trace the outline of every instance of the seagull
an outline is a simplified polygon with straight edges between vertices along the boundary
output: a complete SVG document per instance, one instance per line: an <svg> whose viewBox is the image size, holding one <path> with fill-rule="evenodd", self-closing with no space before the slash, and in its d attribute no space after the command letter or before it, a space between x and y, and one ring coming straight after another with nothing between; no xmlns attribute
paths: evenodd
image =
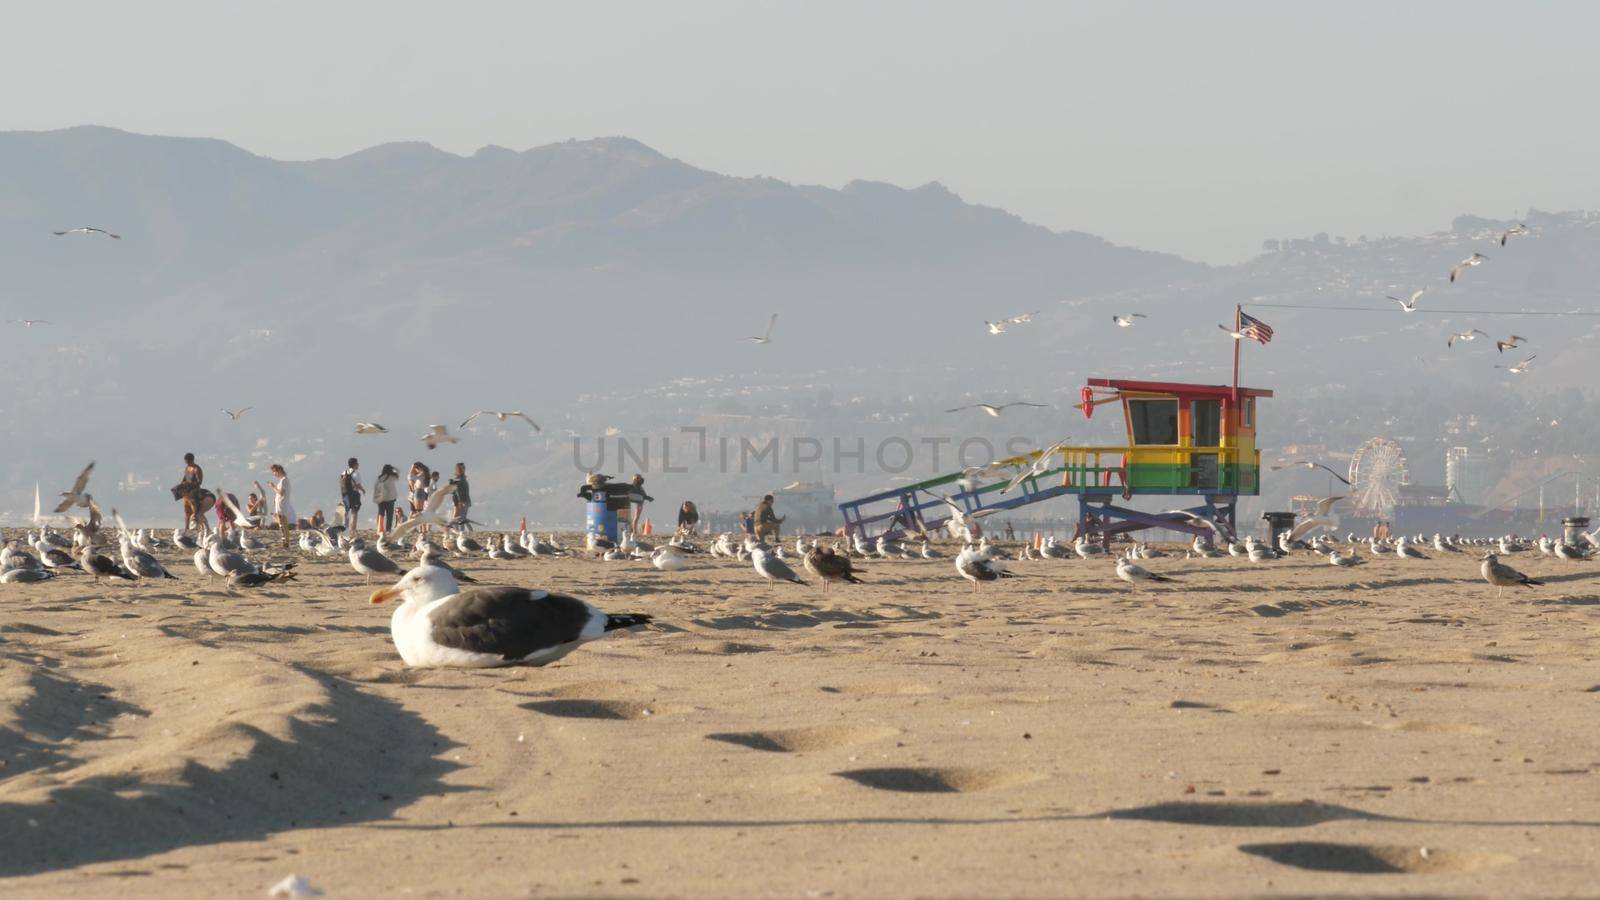
<svg viewBox="0 0 1600 900"><path fill-rule="evenodd" d="M1504 366L1496 365L1495 368L1505 368L1511 374L1522 374L1527 372L1532 361L1537 358L1537 355L1533 355L1513 366L1508 367Z"/></svg>
<svg viewBox="0 0 1600 900"><path fill-rule="evenodd" d="M365 576L368 585L373 575L395 575L401 572L400 566L377 550L370 548L358 542L350 547L348 555L351 566L357 573Z"/></svg>
<svg viewBox="0 0 1600 900"><path fill-rule="evenodd" d="M6 320L10 324L15 324L20 325L26 328L30 328L36 325L44 325L51 324L48 320L38 319L20 319L16 320Z"/></svg>
<svg viewBox="0 0 1600 900"><path fill-rule="evenodd" d="M222 409L222 411L229 416L232 421L239 421L243 414L247 411L251 410L254 407L248 406L234 410Z"/></svg>
<svg viewBox="0 0 1600 900"><path fill-rule="evenodd" d="M832 550L814 546L803 557L803 567L821 581L825 594L829 584L835 581L843 581L853 584L864 583L853 572L849 556L836 553Z"/></svg>
<svg viewBox="0 0 1600 900"><path fill-rule="evenodd" d="M1452 334L1447 341L1447 348L1453 347L1453 343L1457 341L1474 341L1478 335L1488 337L1487 333L1474 328L1464 332Z"/></svg>
<svg viewBox="0 0 1600 900"><path fill-rule="evenodd" d="M1135 586L1142 582L1172 582L1171 578L1151 572L1143 567L1133 562L1127 556L1122 556L1117 559L1116 566L1116 573L1119 578Z"/></svg>
<svg viewBox="0 0 1600 900"><path fill-rule="evenodd" d="M370 598L375 605L394 598L403 600L391 617L391 636L402 659L410 667L497 667L521 665L542 666L562 658L582 644L598 639L612 631L649 624L651 616L643 614L610 615L572 596L533 589L502 587L461 589L448 567L423 565L413 569L392 586L375 591Z"/></svg>
<svg viewBox="0 0 1600 900"><path fill-rule="evenodd" d="M537 432L542 430L538 424L523 412L519 411L501 411L479 410L467 418L459 427L463 429L468 427L478 418L485 415L494 416L500 423L504 423L511 418L520 418L524 420Z"/></svg>
<svg viewBox="0 0 1600 900"><path fill-rule="evenodd" d="M1269 465L1270 470L1277 471L1291 466L1309 469L1319 468L1323 469L1342 482L1347 485L1352 484L1347 478L1326 465L1311 460L1290 460Z"/></svg>
<svg viewBox="0 0 1600 900"><path fill-rule="evenodd" d="M973 583L973 590L976 594L980 582L996 581L1005 578L1016 577L1005 570L1003 562L992 558L986 553L968 546L955 559L955 568L961 576Z"/></svg>
<svg viewBox="0 0 1600 900"><path fill-rule="evenodd" d="M785 581L800 584L806 584L784 561L760 546L756 546L749 554L755 571L769 581Z"/></svg>
<svg viewBox="0 0 1600 900"><path fill-rule="evenodd" d="M95 465L92 461L80 473L69 491L60 493L62 500L55 509L56 514L63 513L74 506L89 508L93 499L85 491Z"/></svg>
<svg viewBox="0 0 1600 900"><path fill-rule="evenodd" d="M1134 320L1140 318L1148 318L1145 314L1131 313L1127 315L1113 315L1112 320L1117 326L1125 328L1130 327L1136 324Z"/></svg>
<svg viewBox="0 0 1600 900"><path fill-rule="evenodd" d="M1030 323L1032 316L1038 313L1034 312L1021 314L993 322L984 320L990 335L998 335L1006 332L1011 325Z"/></svg>
<svg viewBox="0 0 1600 900"><path fill-rule="evenodd" d="M982 410L991 417L999 417L1006 408L1019 407L1049 408L1046 404L1041 404L1023 401L1014 401L998 405L986 403L972 404L945 410L948 414L976 408Z"/></svg>
<svg viewBox="0 0 1600 900"><path fill-rule="evenodd" d="M1497 597L1503 595L1503 587L1512 585L1531 586L1542 586L1543 582L1533 579L1514 569L1498 562L1497 555L1491 552L1484 555L1481 569L1482 577L1489 583L1497 587Z"/></svg>
<svg viewBox="0 0 1600 900"><path fill-rule="evenodd" d="M395 539L402 535L407 531L424 524L433 524L444 525L446 521L438 514L445 501L452 496L455 489L455 485L447 483L437 491L431 494L423 510L397 525L392 534Z"/></svg>
<svg viewBox="0 0 1600 900"><path fill-rule="evenodd" d="M359 434L384 434L389 430L380 424L371 422L357 422L355 426L354 433Z"/></svg>
<svg viewBox="0 0 1600 900"><path fill-rule="evenodd" d="M1247 336L1240 330L1220 324L1217 327L1225 332L1231 337L1236 340L1242 340Z"/></svg>
<svg viewBox="0 0 1600 900"><path fill-rule="evenodd" d="M459 442L459 438L449 434L446 425L436 424L430 426L430 431L420 438L427 446L431 450L444 443L454 444Z"/></svg>
<svg viewBox="0 0 1600 900"><path fill-rule="evenodd" d="M121 236L97 227L87 226L81 226L60 231L54 231L53 234L57 236L72 235L92 235L96 234L103 235L112 239L120 240Z"/></svg>
<svg viewBox="0 0 1600 900"><path fill-rule="evenodd" d="M1408 313L1415 311L1418 299L1426 292L1426 288L1415 291L1411 294L1409 300L1403 300L1392 295L1385 295L1387 299L1393 300L1400 304L1402 310Z"/></svg>
<svg viewBox="0 0 1600 900"><path fill-rule="evenodd" d="M659 570L671 572L680 571L689 567L690 563L688 555L675 545L668 544L657 548L651 555L652 564Z"/></svg>
<svg viewBox="0 0 1600 900"><path fill-rule="evenodd" d="M1513 334L1506 339L1496 341L1496 346L1497 352L1502 352L1506 349L1515 349L1522 343L1527 341L1527 339Z"/></svg>
<svg viewBox="0 0 1600 900"><path fill-rule="evenodd" d="M778 313L773 313L770 318L766 330L762 336L750 336L745 338L745 340L759 344L767 344L771 342L773 333L778 316Z"/></svg>
<svg viewBox="0 0 1600 900"><path fill-rule="evenodd" d="M1456 281L1459 274L1467 268L1480 265L1489 258L1479 253L1475 252L1472 256L1464 260L1453 267L1450 273L1449 279L1452 283Z"/></svg>
<svg viewBox="0 0 1600 900"><path fill-rule="evenodd" d="M1502 247L1506 246L1509 237L1515 235L1521 235L1529 233L1529 230L1525 224L1519 224L1502 232L1500 239L1500 244Z"/></svg>
<svg viewBox="0 0 1600 900"><path fill-rule="evenodd" d="M1019 471L999 493L1005 495L1029 478L1034 477L1048 470L1054 457L1059 450L1066 445L1067 441L1063 440L1040 452L1039 456L1033 460L1032 464L1026 468Z"/></svg>

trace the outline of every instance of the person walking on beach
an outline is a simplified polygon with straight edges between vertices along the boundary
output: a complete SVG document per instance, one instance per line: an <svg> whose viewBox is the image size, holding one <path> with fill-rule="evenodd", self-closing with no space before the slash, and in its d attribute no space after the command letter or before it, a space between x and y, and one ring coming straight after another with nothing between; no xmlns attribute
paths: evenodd
<svg viewBox="0 0 1600 900"><path fill-rule="evenodd" d="M458 528L470 530L470 524L467 520L472 502L470 493L465 464L458 462L455 466L455 473L449 482L454 488L453 498L454 504L454 522Z"/></svg>
<svg viewBox="0 0 1600 900"><path fill-rule="evenodd" d="M343 508L343 524L346 534L353 536L357 531L359 520L359 512L365 490L359 475L359 464L357 458L352 457L347 460L347 467L341 475L339 485L340 495Z"/></svg>
<svg viewBox="0 0 1600 900"><path fill-rule="evenodd" d="M273 504L273 518L282 531L284 545L288 546L290 542L288 535L289 527L297 525L297 518L290 497L290 482L285 469L281 464L275 463L270 466L269 470L274 479L271 485Z"/></svg>
<svg viewBox="0 0 1600 900"><path fill-rule="evenodd" d="M398 495L399 472L390 464L384 464L374 484L373 498L377 506L377 528L384 533L392 531L394 527L395 506Z"/></svg>
<svg viewBox="0 0 1600 900"><path fill-rule="evenodd" d="M184 514L183 529L188 530L193 526L203 533L211 530L204 516L215 502L215 498L202 488L204 476L203 470L195 460L195 455L191 452L184 455L184 469L179 484L172 489L173 496L182 503Z"/></svg>
<svg viewBox="0 0 1600 900"><path fill-rule="evenodd" d="M632 509L632 516L630 528L636 535L643 515L643 510L646 502L653 502L654 498L645 493L643 488L644 478L642 474L636 473L630 481L631 490L630 494Z"/></svg>

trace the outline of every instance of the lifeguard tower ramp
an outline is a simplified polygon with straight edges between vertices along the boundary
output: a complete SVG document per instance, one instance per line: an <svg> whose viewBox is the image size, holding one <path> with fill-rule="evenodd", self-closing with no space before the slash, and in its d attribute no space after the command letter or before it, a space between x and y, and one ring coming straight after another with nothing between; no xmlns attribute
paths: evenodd
<svg viewBox="0 0 1600 900"><path fill-rule="evenodd" d="M975 520L1068 495L1078 497L1078 532L1108 538L1112 535L1155 527L1209 537L1212 528L1189 518L1192 514L1235 529L1237 497L1258 495L1260 460L1256 444L1256 399L1273 396L1269 389L1093 378L1086 382L1078 408L1089 418L1098 406L1115 403L1122 410L1128 443L1121 446L1059 446L997 461L981 470L954 473L839 503L846 533L871 538L944 528L952 517L944 497L959 506L965 516ZM1137 496L1166 496L1179 512L1149 513L1118 505ZM1016 474L1031 469L1047 452L1053 461L1006 491Z"/></svg>

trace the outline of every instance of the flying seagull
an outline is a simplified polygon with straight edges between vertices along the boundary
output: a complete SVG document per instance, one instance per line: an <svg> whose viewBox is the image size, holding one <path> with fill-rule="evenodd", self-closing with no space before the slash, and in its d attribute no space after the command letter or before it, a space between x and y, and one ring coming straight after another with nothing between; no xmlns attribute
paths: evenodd
<svg viewBox="0 0 1600 900"><path fill-rule="evenodd" d="M1246 336L1242 331L1220 324L1217 327L1227 333L1232 338L1236 340L1243 340Z"/></svg>
<svg viewBox="0 0 1600 900"><path fill-rule="evenodd" d="M433 524L444 525L446 521L438 514L446 500L454 494L455 488L454 484L447 483L430 495L427 502L422 510L396 526L392 537L397 538L413 528L426 524Z"/></svg>
<svg viewBox="0 0 1600 900"><path fill-rule="evenodd" d="M44 325L51 324L48 320L38 319L20 319L16 320L7 320L9 324L15 324L20 325L26 328L30 328L36 325Z"/></svg>
<svg viewBox="0 0 1600 900"><path fill-rule="evenodd" d="M1113 315L1112 319L1115 324L1120 327L1130 327L1136 324L1134 320L1140 318L1148 318L1145 314L1131 313L1127 315Z"/></svg>
<svg viewBox="0 0 1600 900"><path fill-rule="evenodd" d="M371 422L357 422L353 433L360 434L380 434L387 433L389 430L380 424Z"/></svg>
<svg viewBox="0 0 1600 900"><path fill-rule="evenodd" d="M1521 235L1529 233L1529 230L1525 224L1519 224L1502 232L1500 239L1500 244L1502 247L1506 246L1509 237L1515 235Z"/></svg>
<svg viewBox="0 0 1600 900"><path fill-rule="evenodd" d="M1459 274L1467 268L1480 265L1489 258L1479 253L1475 252L1472 256L1462 261L1452 268L1449 279L1452 283L1456 281Z"/></svg>
<svg viewBox="0 0 1600 900"><path fill-rule="evenodd" d="M1386 295L1387 299L1393 300L1400 304L1403 311L1408 312L1414 312L1416 308L1416 304L1421 295L1427 290L1424 288L1411 293L1409 301L1390 295Z"/></svg>
<svg viewBox="0 0 1600 900"><path fill-rule="evenodd" d="M499 422L504 423L510 418L520 418L526 421L537 432L542 430L538 424L523 412L519 411L501 411L479 410L467 418L459 427L464 429L469 426L480 417L487 415L494 416Z"/></svg>
<svg viewBox="0 0 1600 900"><path fill-rule="evenodd" d="M1452 334L1447 341L1447 348L1452 347L1454 342L1459 341L1470 341L1475 340L1478 335L1488 337L1487 333L1474 328L1464 332Z"/></svg>
<svg viewBox="0 0 1600 900"><path fill-rule="evenodd" d="M1034 315L1038 315L1038 311L1018 315L992 322L984 320L990 334L995 335L1002 334L1012 325L1029 323Z"/></svg>
<svg viewBox="0 0 1600 900"><path fill-rule="evenodd" d="M247 411L253 409L252 405L234 410L222 409L222 411L229 416L232 421L239 421L243 414Z"/></svg>
<svg viewBox="0 0 1600 900"><path fill-rule="evenodd" d="M1042 408L1047 408L1047 405L1023 401L1016 401L997 405L986 403L972 404L946 410L949 414L975 408L981 409L987 414L993 417L999 417L1005 409L1016 406Z"/></svg>
<svg viewBox="0 0 1600 900"><path fill-rule="evenodd" d="M443 443L459 443L459 438L449 434L446 425L436 424L431 426L429 431L420 438L427 446L431 450Z"/></svg>
<svg viewBox="0 0 1600 900"><path fill-rule="evenodd" d="M90 235L97 234L120 240L121 236L97 227L86 226L82 226L60 231L54 231L53 234L57 236L72 235Z"/></svg>
<svg viewBox="0 0 1600 900"><path fill-rule="evenodd" d="M1505 368L1511 374L1522 374L1528 371L1531 363L1536 357L1536 355L1529 357L1513 366L1508 367L1504 366L1496 365L1495 368Z"/></svg>
<svg viewBox="0 0 1600 900"><path fill-rule="evenodd" d="M1498 352L1502 352L1506 349L1512 349L1516 348L1522 343L1527 341L1527 339L1513 334L1504 340L1496 341L1496 348Z"/></svg>
<svg viewBox="0 0 1600 900"><path fill-rule="evenodd" d="M1004 496L1030 477L1034 477L1048 470L1057 452L1067 444L1067 440L1063 440L1042 451L1032 464L1020 470L999 493Z"/></svg>
<svg viewBox="0 0 1600 900"><path fill-rule="evenodd" d="M55 513L63 513L74 506L89 507L91 500L89 496L85 491L95 465L92 460L80 473L69 491L60 493L62 500L55 509Z"/></svg>
<svg viewBox="0 0 1600 900"><path fill-rule="evenodd" d="M771 315L767 329L762 336L750 336L745 338L745 340L759 344L767 344L771 342L772 337L776 322L779 315L775 313Z"/></svg>
<svg viewBox="0 0 1600 900"><path fill-rule="evenodd" d="M1308 469L1321 468L1328 472L1334 477L1347 485L1351 484L1347 478L1326 465L1311 460L1291 460L1269 465L1270 469L1275 471L1290 467L1302 467Z"/></svg>

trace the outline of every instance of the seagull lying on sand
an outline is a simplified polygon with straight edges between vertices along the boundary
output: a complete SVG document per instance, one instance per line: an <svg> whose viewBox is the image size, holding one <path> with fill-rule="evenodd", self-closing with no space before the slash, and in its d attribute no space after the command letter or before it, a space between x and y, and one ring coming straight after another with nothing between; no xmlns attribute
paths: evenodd
<svg viewBox="0 0 1600 900"><path fill-rule="evenodd" d="M1495 368L1504 368L1511 374L1522 374L1528 371L1532 361L1537 358L1537 355L1533 355L1515 365L1507 367L1496 364Z"/></svg>
<svg viewBox="0 0 1600 900"><path fill-rule="evenodd" d="M441 444L446 443L454 444L459 442L459 438L449 434L446 425L437 424L430 426L430 431L420 438L430 450L435 449Z"/></svg>
<svg viewBox="0 0 1600 900"><path fill-rule="evenodd" d="M1475 267L1481 264L1489 258L1479 253L1475 252L1472 256L1462 261L1452 268L1449 278L1450 282L1455 282L1460 273L1470 267Z"/></svg>
<svg viewBox="0 0 1600 900"><path fill-rule="evenodd" d="M449 568L425 564L410 571L394 585L371 594L374 605L397 597L403 600L391 617L391 636L403 661L411 667L496 667L522 665L541 666L560 659L584 643L598 639L612 631L648 624L652 617L642 614L610 615L572 596L514 587L460 589Z"/></svg>
<svg viewBox="0 0 1600 900"><path fill-rule="evenodd" d="M1402 310L1409 313L1415 311L1418 299L1425 293L1426 288L1415 291L1411 294L1409 300L1404 300L1398 297L1391 295L1384 295L1389 299L1393 300L1400 304Z"/></svg>
<svg viewBox="0 0 1600 900"><path fill-rule="evenodd" d="M355 426L354 433L359 434L380 434L387 433L388 429L378 423L366 422L358 422Z"/></svg>
<svg viewBox="0 0 1600 900"><path fill-rule="evenodd" d="M1488 337L1487 333L1474 328L1464 332L1452 334L1447 341L1447 348L1453 347L1453 344L1457 341L1474 341L1478 335Z"/></svg>
<svg viewBox="0 0 1600 900"><path fill-rule="evenodd" d="M87 226L81 226L60 231L54 231L53 234L57 236L72 235L102 235L114 239L120 240L121 236L97 227Z"/></svg>
<svg viewBox="0 0 1600 900"><path fill-rule="evenodd" d="M745 340L751 342L759 344L768 344L771 342L773 333L778 316L778 313L773 313L769 319L769 323L763 335L746 337Z"/></svg>
<svg viewBox="0 0 1600 900"><path fill-rule="evenodd" d="M1502 352L1506 349L1515 349L1522 343L1527 341L1527 339L1513 334L1504 340L1496 341L1496 348L1498 352Z"/></svg>
<svg viewBox="0 0 1600 900"><path fill-rule="evenodd" d="M1046 404L1042 404L1024 401L1014 401L1002 404L976 403L946 410L947 413L954 413L970 409L980 409L991 417L1000 417L1004 410L1013 407L1049 408Z"/></svg>
<svg viewBox="0 0 1600 900"><path fill-rule="evenodd" d="M1125 328L1130 327L1137 323L1133 320L1141 318L1148 318L1145 314L1131 313L1126 315L1113 315L1112 320L1117 326Z"/></svg>
<svg viewBox="0 0 1600 900"><path fill-rule="evenodd" d="M511 418L520 418L524 420L537 432L542 430L538 424L523 412L519 411L502 411L480 410L474 413L461 423L460 428L466 428L481 416L489 415L495 417L500 423L504 423Z"/></svg>
<svg viewBox="0 0 1600 900"><path fill-rule="evenodd" d="M973 583L973 592L976 593L980 582L996 581L1005 578L1016 577L1011 573L1005 571L1004 562L990 557L987 553L968 546L955 558L955 567L960 575Z"/></svg>

